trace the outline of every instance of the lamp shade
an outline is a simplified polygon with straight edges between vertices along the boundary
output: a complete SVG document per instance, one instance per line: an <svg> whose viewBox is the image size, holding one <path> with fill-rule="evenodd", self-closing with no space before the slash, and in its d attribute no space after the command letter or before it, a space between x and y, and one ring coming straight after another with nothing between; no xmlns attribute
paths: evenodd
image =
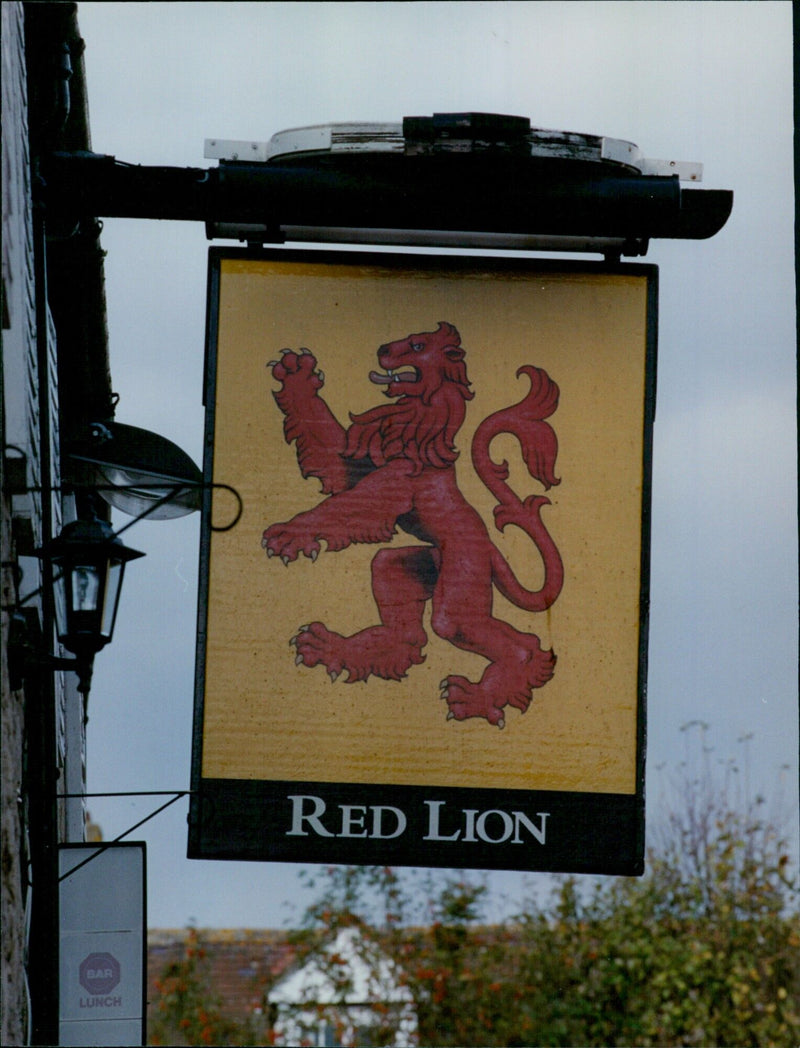
<svg viewBox="0 0 800 1048"><path fill-rule="evenodd" d="M55 585L56 623L59 640L68 650L79 656L93 655L112 639L125 565L130 560L143 556L142 552L127 548L106 522L94 519L68 523L54 540L37 552L38 557L51 561L55 571Z"/></svg>
<svg viewBox="0 0 800 1048"><path fill-rule="evenodd" d="M91 425L91 439L76 445L70 452L71 458L94 467L97 491L106 502L132 516L141 515L153 520L170 519L188 514L201 508L202 473L190 457L171 440L147 430L109 420Z"/></svg>

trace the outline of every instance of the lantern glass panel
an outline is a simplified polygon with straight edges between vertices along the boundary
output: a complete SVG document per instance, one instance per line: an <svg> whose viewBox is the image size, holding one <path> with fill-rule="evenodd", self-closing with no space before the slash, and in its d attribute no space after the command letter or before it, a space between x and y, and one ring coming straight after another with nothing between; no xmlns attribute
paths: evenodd
<svg viewBox="0 0 800 1048"><path fill-rule="evenodd" d="M94 612L98 610L98 602L100 598L101 570L97 565L84 565L72 567L72 610L76 612Z"/></svg>
<svg viewBox="0 0 800 1048"><path fill-rule="evenodd" d="M111 560L108 565L105 596L102 612L101 626L100 633L106 640L110 640L114 626L124 570L124 563L119 560Z"/></svg>
<svg viewBox="0 0 800 1048"><path fill-rule="evenodd" d="M55 613L57 633L60 638L66 635L68 630L68 617L67 613L68 603L67 571L60 565L56 563L54 578Z"/></svg>

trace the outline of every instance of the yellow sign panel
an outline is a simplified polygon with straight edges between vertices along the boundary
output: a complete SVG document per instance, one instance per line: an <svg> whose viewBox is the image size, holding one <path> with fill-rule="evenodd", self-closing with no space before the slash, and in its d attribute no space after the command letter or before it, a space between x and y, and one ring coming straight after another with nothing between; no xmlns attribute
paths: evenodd
<svg viewBox="0 0 800 1048"><path fill-rule="evenodd" d="M479 866L515 862L486 852L521 841L515 812L543 834L542 810L502 807L497 797L559 798L567 806L589 796L622 806L638 840L641 814L646 536L641 525L649 494L649 406L652 390L655 272L652 267L593 267L498 260L280 252L255 258L242 254L212 256L212 328L209 352L209 481L238 490L244 509L237 527L222 531L230 496L220 490L208 511L194 780L260 800L278 821L266 835L287 838L272 850L262 831L256 857L288 857L283 845L342 842L408 838L409 797L422 804L418 854L409 838L407 860L426 865L424 842L476 840ZM446 822L463 791L477 791L481 805L461 804L467 820ZM577 868L572 861L526 856L523 868ZM241 857L233 844L203 848L200 830L192 849ZM446 849L430 864L471 865ZM349 797L325 795L324 784L347 784ZM260 783L281 785L260 795Z"/></svg>

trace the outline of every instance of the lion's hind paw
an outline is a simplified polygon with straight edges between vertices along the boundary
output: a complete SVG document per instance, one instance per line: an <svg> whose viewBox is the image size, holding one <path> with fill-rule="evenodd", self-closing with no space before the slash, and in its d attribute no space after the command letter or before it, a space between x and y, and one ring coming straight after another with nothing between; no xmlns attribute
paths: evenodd
<svg viewBox="0 0 800 1048"><path fill-rule="evenodd" d="M530 705L533 689L544 686L553 676L557 657L552 652L542 650L537 637L531 636L530 650L518 661L510 661L488 665L479 683L472 682L462 676L450 675L440 683L441 698L448 702L448 719L464 720L475 717L484 718L491 724L503 728L506 722L503 711L506 706L512 706L524 713Z"/></svg>
<svg viewBox="0 0 800 1048"><path fill-rule="evenodd" d="M332 649L331 641L344 639L340 635L330 632L321 622L315 622L308 625L301 626L297 634L291 638L289 643L295 647L297 653L295 659L296 664L312 668L320 664L324 665L334 684L345 668L343 661Z"/></svg>
<svg viewBox="0 0 800 1048"><path fill-rule="evenodd" d="M482 682L475 684L462 676L452 675L440 683L441 698L446 700L448 704L447 720L464 720L474 717L481 717L501 729L506 725L502 710L503 705L497 705L490 690L485 689Z"/></svg>

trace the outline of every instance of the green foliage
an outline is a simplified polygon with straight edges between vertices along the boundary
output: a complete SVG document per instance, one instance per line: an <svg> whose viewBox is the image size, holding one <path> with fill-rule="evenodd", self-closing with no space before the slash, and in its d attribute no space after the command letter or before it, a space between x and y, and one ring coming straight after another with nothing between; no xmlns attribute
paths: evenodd
<svg viewBox="0 0 800 1048"><path fill-rule="evenodd" d="M152 1045L235 1045L248 1043L242 1039L243 1029L222 1016L220 1001L211 988L206 952L195 928L189 928L182 958L167 965L156 982L158 997L149 1026L148 1042Z"/></svg>
<svg viewBox="0 0 800 1048"><path fill-rule="evenodd" d="M767 864L748 852L747 836L757 828L730 815L716 828L718 840L708 851L703 878L682 878L675 855L652 857L646 879L616 879L583 891L574 877L561 879L546 906L532 904L516 919L491 928L478 923L485 886L446 875L429 901L433 922L413 929L401 923L380 929L379 939L385 951L394 958L417 1004L420 1045L796 1045L800 1036L800 924L796 914L783 912L788 892L784 857L777 848ZM331 896L320 915L336 924L354 917L331 908ZM333 871L336 881L346 878L351 891L364 870ZM386 1026L371 1044L390 1043Z"/></svg>
<svg viewBox="0 0 800 1048"><path fill-rule="evenodd" d="M698 908L703 892L699 884L676 882L673 865L656 858L645 881L617 881L599 888L582 902L572 879L558 888L556 905L550 913L528 916L522 927L523 960L518 973L524 990L520 1026L529 1030L528 1043L543 1045L595 1044L606 1045L796 1045L800 1034L797 1004L800 993L800 926L795 915L783 916L777 907L756 901L764 884L754 886L754 906L762 916L743 916L740 897L719 892L713 907ZM715 873L724 876L725 859Z"/></svg>
<svg viewBox="0 0 800 1048"><path fill-rule="evenodd" d="M531 899L519 916L489 928L481 923L486 886L448 873L431 873L421 886L382 868L331 869L321 900L306 916L318 935L359 914L400 969L417 1005L420 1045L718 1045L795 1046L800 1042L800 925L786 847L762 800L732 796L738 769L729 763L719 787L709 766L705 724L693 724L701 729L699 770L691 777L681 768L680 787L641 879L559 880L545 904Z"/></svg>

